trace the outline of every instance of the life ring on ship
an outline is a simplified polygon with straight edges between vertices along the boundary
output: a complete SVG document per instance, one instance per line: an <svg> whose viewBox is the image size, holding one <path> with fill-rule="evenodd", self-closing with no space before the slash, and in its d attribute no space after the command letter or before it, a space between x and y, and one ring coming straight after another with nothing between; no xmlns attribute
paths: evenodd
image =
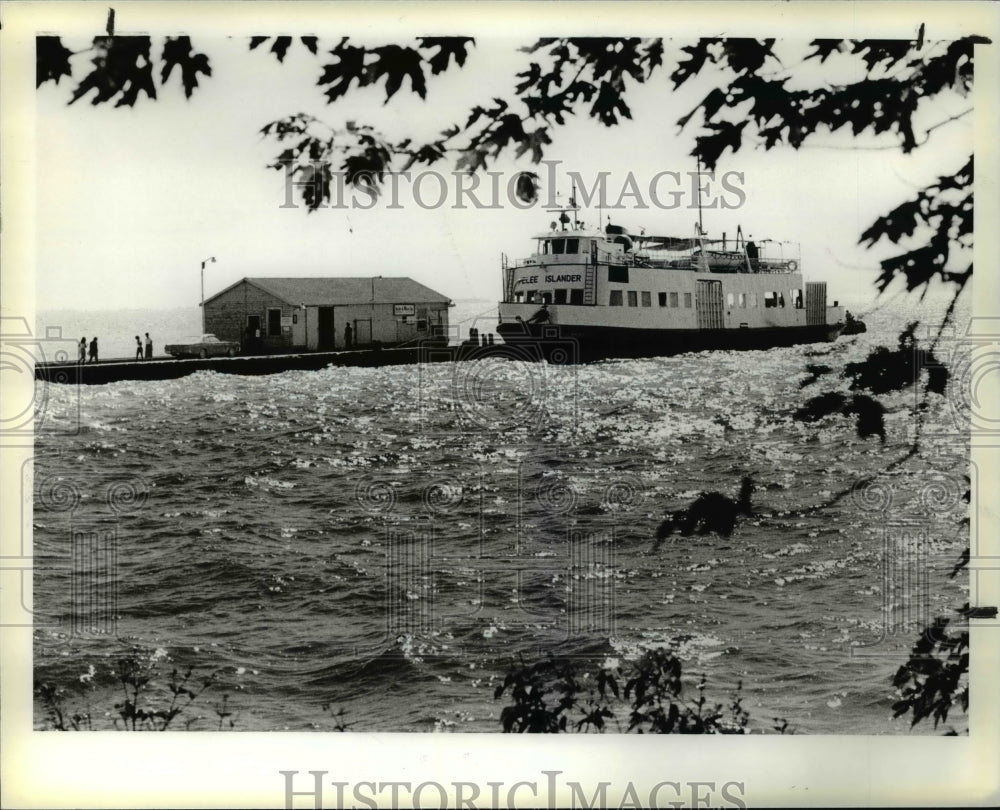
<svg viewBox="0 0 1000 810"><path fill-rule="evenodd" d="M794 260L790 260L787 264L788 270L793 272L798 269L798 263Z"/></svg>

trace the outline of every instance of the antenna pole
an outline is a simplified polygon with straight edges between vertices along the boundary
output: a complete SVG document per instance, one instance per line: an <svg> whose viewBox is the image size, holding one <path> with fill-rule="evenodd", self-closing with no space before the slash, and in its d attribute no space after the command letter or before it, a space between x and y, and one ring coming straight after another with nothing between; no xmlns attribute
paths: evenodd
<svg viewBox="0 0 1000 810"><path fill-rule="evenodd" d="M575 177L571 182L571 198L570 202L573 209L573 218L574 230L578 229L577 216L577 205L575 197Z"/></svg>

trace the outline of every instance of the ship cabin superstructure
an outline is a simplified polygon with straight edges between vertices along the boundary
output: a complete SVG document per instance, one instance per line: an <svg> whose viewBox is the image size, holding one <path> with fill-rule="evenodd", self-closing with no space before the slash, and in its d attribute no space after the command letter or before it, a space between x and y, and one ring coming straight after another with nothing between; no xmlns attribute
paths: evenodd
<svg viewBox="0 0 1000 810"><path fill-rule="evenodd" d="M547 323L562 326L571 334L579 328L689 331L742 329L763 330L814 327L843 323L843 308L826 304L826 282L805 282L799 270L800 254L796 243L746 239L739 230L735 239L709 240L697 230L693 238L630 235L624 227L609 224L604 232L575 225L534 235L535 249L530 256L512 263L502 257L504 295L499 307L500 322Z"/></svg>

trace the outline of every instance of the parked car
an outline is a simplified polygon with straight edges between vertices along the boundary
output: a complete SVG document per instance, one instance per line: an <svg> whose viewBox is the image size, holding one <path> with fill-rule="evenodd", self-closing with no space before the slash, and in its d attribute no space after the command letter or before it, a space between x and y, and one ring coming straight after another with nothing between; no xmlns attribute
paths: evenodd
<svg viewBox="0 0 1000 810"><path fill-rule="evenodd" d="M185 338L183 342L165 345L165 352L175 357L197 357L204 358L216 356L233 356L240 351L240 344L234 341L227 341L221 340L211 333Z"/></svg>

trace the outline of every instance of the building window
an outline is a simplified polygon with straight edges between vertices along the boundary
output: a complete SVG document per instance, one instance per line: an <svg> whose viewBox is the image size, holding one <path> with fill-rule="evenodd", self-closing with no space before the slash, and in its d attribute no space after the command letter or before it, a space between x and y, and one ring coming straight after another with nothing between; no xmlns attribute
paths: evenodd
<svg viewBox="0 0 1000 810"><path fill-rule="evenodd" d="M684 295L684 304L685 308L692 308L692 294L687 292Z"/></svg>
<svg viewBox="0 0 1000 810"><path fill-rule="evenodd" d="M668 295L670 295L670 305L673 309L678 307L678 292L672 292Z"/></svg>
<svg viewBox="0 0 1000 810"><path fill-rule="evenodd" d="M417 319L417 330L423 332L427 331L427 319Z"/></svg>
<svg viewBox="0 0 1000 810"><path fill-rule="evenodd" d="M637 291L628 291L628 305L631 307L638 307L638 298Z"/></svg>
<svg viewBox="0 0 1000 810"><path fill-rule="evenodd" d="M556 289L554 293L554 304L565 304L567 300L567 291L564 289Z"/></svg>
<svg viewBox="0 0 1000 810"><path fill-rule="evenodd" d="M651 307L651 293L647 291L642 291L641 296L641 303L643 307Z"/></svg>
<svg viewBox="0 0 1000 810"><path fill-rule="evenodd" d="M623 296L621 290L611 290L609 296L609 306L617 306L619 307L623 305Z"/></svg>
<svg viewBox="0 0 1000 810"><path fill-rule="evenodd" d="M575 305L583 305L584 301L583 289L571 289L570 292L570 304Z"/></svg>
<svg viewBox="0 0 1000 810"><path fill-rule="evenodd" d="M660 307L667 307L667 293L661 291L658 295L658 303Z"/></svg>

